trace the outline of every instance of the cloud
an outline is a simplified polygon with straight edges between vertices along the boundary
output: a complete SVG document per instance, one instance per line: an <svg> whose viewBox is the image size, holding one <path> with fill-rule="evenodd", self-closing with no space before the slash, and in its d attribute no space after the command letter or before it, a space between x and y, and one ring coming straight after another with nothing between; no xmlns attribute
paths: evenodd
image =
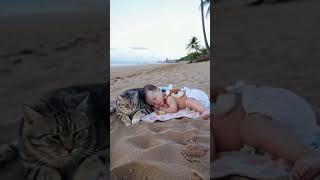
<svg viewBox="0 0 320 180"><path fill-rule="evenodd" d="M143 47L128 47L129 49L140 50L149 50L149 48Z"/></svg>
<svg viewBox="0 0 320 180"><path fill-rule="evenodd" d="M165 59L163 57L159 56L157 52L155 52L151 49L143 47L130 47L126 48L110 48L111 52L110 53L110 57L112 62L120 61L133 62L154 62Z"/></svg>

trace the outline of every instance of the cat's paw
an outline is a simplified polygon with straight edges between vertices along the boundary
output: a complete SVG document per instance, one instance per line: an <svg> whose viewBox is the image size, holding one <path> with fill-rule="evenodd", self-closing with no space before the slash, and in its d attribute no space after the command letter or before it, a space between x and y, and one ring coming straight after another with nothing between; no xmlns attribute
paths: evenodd
<svg viewBox="0 0 320 180"><path fill-rule="evenodd" d="M27 179L32 180L62 180L62 178L59 172L59 171L56 170L51 168L45 167L39 167L39 169L33 169L25 171L25 175Z"/></svg>
<svg viewBox="0 0 320 180"><path fill-rule="evenodd" d="M126 126L128 126L132 124L132 123L130 119L127 115L118 114L118 115L121 120L125 125Z"/></svg>
<svg viewBox="0 0 320 180"><path fill-rule="evenodd" d="M132 119L132 124L134 124L138 123L141 119L142 115L143 117L143 112L139 111L140 112L135 113Z"/></svg>
<svg viewBox="0 0 320 180"><path fill-rule="evenodd" d="M108 171L105 158L100 156L95 156L85 160L78 168L74 176L73 180L105 180L107 177L107 171Z"/></svg>
<svg viewBox="0 0 320 180"><path fill-rule="evenodd" d="M131 121L124 121L122 122L126 125L124 126L128 126L132 125Z"/></svg>

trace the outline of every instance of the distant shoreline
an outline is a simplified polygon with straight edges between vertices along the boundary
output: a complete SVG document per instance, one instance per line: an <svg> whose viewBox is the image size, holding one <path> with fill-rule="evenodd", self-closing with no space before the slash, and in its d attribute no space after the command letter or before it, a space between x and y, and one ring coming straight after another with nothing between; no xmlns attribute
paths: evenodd
<svg viewBox="0 0 320 180"><path fill-rule="evenodd" d="M119 64L110 63L110 68L117 67L125 67L129 66L127 67L136 66L140 66L155 65L167 64L169 63L161 62L153 62L151 63L117 63Z"/></svg>

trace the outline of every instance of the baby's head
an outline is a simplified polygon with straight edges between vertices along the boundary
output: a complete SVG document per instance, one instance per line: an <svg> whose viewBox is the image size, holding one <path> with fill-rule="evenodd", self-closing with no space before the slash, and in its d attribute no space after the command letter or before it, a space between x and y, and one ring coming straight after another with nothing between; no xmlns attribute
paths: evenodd
<svg viewBox="0 0 320 180"><path fill-rule="evenodd" d="M146 103L153 106L160 106L164 105L164 101L162 92L156 86L149 84L145 86L144 87L142 91L143 97Z"/></svg>

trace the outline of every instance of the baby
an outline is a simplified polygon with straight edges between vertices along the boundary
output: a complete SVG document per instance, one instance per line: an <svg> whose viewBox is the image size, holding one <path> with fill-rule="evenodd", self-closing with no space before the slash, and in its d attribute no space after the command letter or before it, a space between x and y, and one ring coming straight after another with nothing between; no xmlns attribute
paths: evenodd
<svg viewBox="0 0 320 180"><path fill-rule="evenodd" d="M266 114L265 112L255 110L250 112L244 105L244 98L243 94L240 94L229 92L224 88L214 88L212 93L213 97L212 101L215 103L213 110L214 119L211 123L211 139L217 153L228 151L239 151L245 144L255 148L287 160L292 163L293 167L289 173L289 178L285 178L283 179L296 180L310 180L319 175L320 173L320 151L313 148L300 137L290 128L285 126L273 117L279 114L273 115ZM279 94L279 89L272 89L272 93L270 93L270 88L268 94L265 90L259 92L261 96L258 98L251 98L255 100L264 100L264 103L259 102L261 107L261 104L266 105L266 100L268 95L279 95L279 97L272 99L270 105L280 104L281 110L286 108L282 105L287 102L285 100L285 93L281 90ZM259 105L259 104L250 102L249 104L253 107ZM214 153L216 152L211 151L212 160L215 160ZM293 95L293 99L299 96ZM222 108L217 109L220 104ZM288 113L293 113L289 111Z"/></svg>
<svg viewBox="0 0 320 180"><path fill-rule="evenodd" d="M156 86L152 85L148 85L144 86L142 93L144 99L147 104L152 105L156 112L163 111L167 113L174 113L181 109L190 108L200 113L200 117L207 120L208 119L210 115L210 111L208 107L210 104L209 99L205 93L199 90L193 89L189 89L189 93L185 93L182 97L175 97L171 95L166 96L166 94L160 91Z"/></svg>

